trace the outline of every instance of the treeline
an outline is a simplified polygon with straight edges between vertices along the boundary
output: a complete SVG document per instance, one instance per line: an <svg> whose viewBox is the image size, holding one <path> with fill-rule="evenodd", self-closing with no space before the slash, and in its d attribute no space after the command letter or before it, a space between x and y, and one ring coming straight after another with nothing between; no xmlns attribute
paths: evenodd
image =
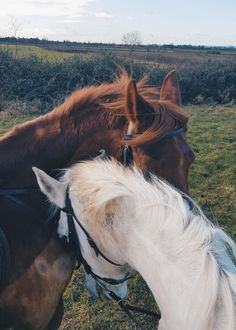
<svg viewBox="0 0 236 330"><path fill-rule="evenodd" d="M119 44L113 43L91 42L82 42L63 40L65 41L52 40L35 38L15 37L0 37L0 43L14 44L37 45L43 46L58 45L62 47L65 46L69 47L70 46L75 46L98 47L113 47L117 48L122 47L129 47L129 45ZM216 52L220 53L220 51L236 51L236 47L230 46L213 46L195 45L187 44L183 45L169 44L150 44L144 45L140 44L135 46L136 49L140 49L144 48L145 49L148 47L149 50L162 49L175 49L188 50L209 51Z"/></svg>
<svg viewBox="0 0 236 330"><path fill-rule="evenodd" d="M160 86L165 74L174 67L163 67L145 64L133 63L119 59L109 54L100 57L88 58L75 57L64 62L54 63L43 60L37 57L19 58L15 58L8 51L0 51L0 110L4 110L9 103L16 102L20 102L26 104L32 102L38 106L34 106L34 112L42 112L47 111L57 104L62 102L65 97L74 90L89 85L96 85L114 80L119 71L119 67L122 66L136 79L140 79L143 75L148 74L150 78L150 84ZM224 64L220 63L209 62L195 68L182 68L178 72L183 103L199 104L202 103L236 103L236 61Z"/></svg>

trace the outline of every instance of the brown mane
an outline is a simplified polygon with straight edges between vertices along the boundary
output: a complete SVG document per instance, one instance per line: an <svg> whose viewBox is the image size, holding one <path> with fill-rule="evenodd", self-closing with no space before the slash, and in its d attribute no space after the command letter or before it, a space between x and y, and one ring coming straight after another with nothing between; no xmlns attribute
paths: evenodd
<svg viewBox="0 0 236 330"><path fill-rule="evenodd" d="M51 129L49 123L51 118L60 120L65 116L72 115L78 119L80 135L82 135L87 131L103 126L113 128L120 123L121 117L125 118L125 91L130 79L126 71L122 70L120 75L115 82L109 84L105 83L98 86L92 86L81 89L74 92L66 99L64 103L55 108L49 113L36 119L17 126L3 137L0 140L10 137L16 137L24 131L30 132L33 127L37 126L38 130L37 133L40 139L40 127L48 127L51 134L61 129L58 121ZM145 86L148 80L146 76L137 83L138 91L141 96L148 104L152 105L152 109L149 109L147 116L153 115L153 125L137 139L133 140L131 144L138 144L159 139L169 131L179 127L186 129L188 119L181 108L169 102L159 100L159 91L156 87ZM84 117L82 122L80 124L80 120Z"/></svg>
<svg viewBox="0 0 236 330"><path fill-rule="evenodd" d="M61 108L63 112L76 112L79 117L84 115L84 111L86 111L86 118L80 126L80 134L82 135L87 131L99 127L104 126L113 128L119 125L121 118L125 119L125 91L130 79L126 71L122 70L120 75L114 83L110 84L103 84L97 87L95 86L84 88L73 93L60 108ZM149 106L149 113L143 116L153 116L153 123L140 137L133 140L130 144L135 145L151 142L162 138L166 133L179 127L183 127L186 132L188 119L180 107L170 102L160 100L159 98L160 94L158 88L151 86L145 86L149 78L145 77L137 83L137 85L139 94ZM81 111L76 111L79 107ZM150 110L150 104L152 108Z"/></svg>
<svg viewBox="0 0 236 330"><path fill-rule="evenodd" d="M64 141L58 137L62 131L67 131L71 139L75 136L82 136L102 127L111 128L121 128L126 124L125 107L126 97L125 92L130 79L126 71L122 70L120 76L112 83L108 83L97 86L87 87L73 92L63 103L47 114L38 118L17 126L12 130L0 139L0 153L7 152L7 159L2 159L0 168L5 163L7 169L9 165L14 163L17 158L23 162L26 155L29 151L33 154L37 152L37 146L44 142L46 151L48 142L57 137L59 146L63 149ZM131 145L137 145L146 143L161 139L166 133L178 127L183 127L186 131L187 118L180 107L170 102L160 100L160 94L158 89L154 87L145 86L148 79L145 77L137 83L138 92L146 104L147 112L143 111L149 124L149 128L144 131L139 137L128 142Z"/></svg>

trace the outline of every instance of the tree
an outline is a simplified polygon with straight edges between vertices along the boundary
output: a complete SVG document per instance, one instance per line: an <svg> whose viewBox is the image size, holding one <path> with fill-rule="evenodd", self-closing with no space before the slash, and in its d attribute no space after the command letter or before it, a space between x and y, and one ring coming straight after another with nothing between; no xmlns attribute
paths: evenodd
<svg viewBox="0 0 236 330"><path fill-rule="evenodd" d="M130 51L130 55L132 55L133 51L137 45L138 46L141 45L141 36L139 31L133 31L128 33L127 33L123 35L121 39L123 44L129 46Z"/></svg>
<svg viewBox="0 0 236 330"><path fill-rule="evenodd" d="M22 27L22 23L20 23L16 17L10 17L9 23L8 24L9 28L10 36L15 38L15 57L17 58L18 49L17 46L17 39L19 36L20 31L21 33Z"/></svg>

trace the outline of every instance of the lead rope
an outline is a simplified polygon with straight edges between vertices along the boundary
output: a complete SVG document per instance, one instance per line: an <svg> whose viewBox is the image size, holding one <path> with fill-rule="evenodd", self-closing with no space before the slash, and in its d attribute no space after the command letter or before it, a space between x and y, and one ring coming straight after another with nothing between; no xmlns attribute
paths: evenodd
<svg viewBox="0 0 236 330"><path fill-rule="evenodd" d="M143 308L131 305L127 303L112 291L108 290L107 289L97 278L96 280L97 284L114 300L115 300L123 312L127 315L129 319L131 319L137 328L137 329L144 330L142 326L140 324L134 317L130 312L131 311L143 314L155 318L159 321L161 319L161 315L162 314L147 310Z"/></svg>
<svg viewBox="0 0 236 330"><path fill-rule="evenodd" d="M161 319L161 315L158 313L144 309L144 308L133 306L127 303L114 293L115 292L110 291L108 292L111 298L116 301L119 306L122 310L122 311L126 313L129 318L131 319L138 329L143 330L142 326L138 323L130 312L131 311L144 314L150 316L159 320Z"/></svg>

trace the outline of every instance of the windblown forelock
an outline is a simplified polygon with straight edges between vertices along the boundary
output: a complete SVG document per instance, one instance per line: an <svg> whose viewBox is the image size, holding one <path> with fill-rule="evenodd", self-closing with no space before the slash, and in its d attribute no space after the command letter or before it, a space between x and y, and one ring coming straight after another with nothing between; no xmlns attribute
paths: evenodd
<svg viewBox="0 0 236 330"><path fill-rule="evenodd" d="M188 118L182 110L182 108L168 101L160 100L160 92L156 87L152 86L147 86L148 79L147 75L137 83L138 92L141 96L153 110L153 112L144 113L140 116L142 116L142 121L145 122L145 116L147 121L150 121L150 115L154 118L151 126L146 129L140 136L129 141L129 144L134 146L152 142L160 140L163 137L169 132L178 128L182 128L187 132L187 126ZM120 117L124 116L124 101L123 96L114 100L114 99L110 102L104 102L100 103L100 107L104 110L108 112L113 118L113 123L115 123ZM129 81L127 74L125 78L127 84ZM111 122L111 119L108 121ZM123 80L124 83L124 77Z"/></svg>
<svg viewBox="0 0 236 330"><path fill-rule="evenodd" d="M77 91L71 95L63 105L63 110L73 113L77 116L82 117L86 113L86 120L81 120L79 126L80 136L91 129L95 129L99 127L115 128L124 126L126 121L125 108L125 91L130 81L127 71L121 70L120 76L114 83L108 84L103 84L97 87L93 86ZM188 119L179 106L167 101L160 100L160 92L155 86L147 86L148 77L146 76L137 83L138 92L147 104L153 111L141 114L144 127L150 125L150 116L153 116L153 122L140 136L128 142L131 145L139 145L156 141L160 139L170 131L179 128L183 128L186 132ZM80 111L76 111L79 105Z"/></svg>
<svg viewBox="0 0 236 330"><path fill-rule="evenodd" d="M185 115L180 107L169 102L158 100L160 101L150 102L152 106L153 110L153 115L154 119L152 125L139 136L130 141L129 140L129 144L135 146L153 142L157 141L161 139L169 132L178 128L183 128L185 133L187 131L187 127L188 117ZM151 115L150 113L146 116Z"/></svg>
<svg viewBox="0 0 236 330"><path fill-rule="evenodd" d="M121 79L117 81L117 85L119 85L120 89L120 93L116 95L111 93L110 98L109 95L108 95L102 99L99 103L99 108L105 111L112 112L111 115L117 116L117 117L121 116L125 116L125 91L130 81L130 79L127 75L122 72L122 74L120 78ZM145 86L148 80L148 76L147 78L146 76L140 80L137 84L138 91L141 96L149 103L153 103L157 101L159 99L159 95L160 95L159 91L160 90L155 87L151 86Z"/></svg>

